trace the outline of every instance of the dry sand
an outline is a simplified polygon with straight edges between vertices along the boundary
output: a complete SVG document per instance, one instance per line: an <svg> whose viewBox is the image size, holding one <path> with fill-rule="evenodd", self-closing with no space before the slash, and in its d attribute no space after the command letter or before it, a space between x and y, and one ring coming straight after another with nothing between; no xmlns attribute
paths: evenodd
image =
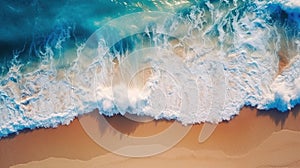
<svg viewBox="0 0 300 168"><path fill-rule="evenodd" d="M151 157L139 158L130 158L117 155L105 150L95 143L85 132L76 118L69 126L59 126L58 128L40 129L32 131L25 131L16 136L12 136L0 140L0 168L15 167L15 168L50 167L155 167L167 167L165 166L180 167L186 166L193 167L300 167L300 118L298 115L300 108L298 107L291 112L287 113L280 113L276 111L268 111L262 112L249 108L244 108L241 113L229 122L224 122L219 125L208 140L203 143L198 143L198 138L203 124L193 125L188 134L175 146L171 149L163 153ZM169 127L175 121L153 121L145 123L138 123L121 116L117 116L107 119L111 125L120 131L131 136L144 137L158 133Z"/></svg>

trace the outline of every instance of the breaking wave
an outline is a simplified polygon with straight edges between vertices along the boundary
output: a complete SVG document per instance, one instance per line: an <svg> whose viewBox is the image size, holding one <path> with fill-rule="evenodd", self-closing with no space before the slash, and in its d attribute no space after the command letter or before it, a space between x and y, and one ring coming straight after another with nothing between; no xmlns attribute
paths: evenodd
<svg viewBox="0 0 300 168"><path fill-rule="evenodd" d="M175 119L185 124L204 122L216 123L227 120L238 114L242 106L252 106L261 109L277 109L285 113L300 102L300 4L296 1L269 1L225 0L220 2L204 0L199 2L185 1L158 1L160 3L115 1L105 4L85 4L67 3L58 7L58 4L43 4L35 2L29 4L10 4L10 2L1 2L5 12L12 17L25 14L22 24L34 14L34 28L29 25L16 28L12 22L19 20L2 19L11 29L0 29L5 35L0 40L3 45L1 61L2 71L0 82L0 138L27 128L32 129L40 127L55 127L61 124L68 124L77 116L99 108L99 113L109 116L128 113L151 116L157 119ZM38 12L47 5L51 6L45 14ZM96 13L101 5L106 7L100 13ZM119 15L113 13L112 9L119 10ZM77 16L80 11L85 18ZM36 13L28 13L33 8ZM13 47L13 55L9 53ZM56 11L57 15L50 15Z"/></svg>

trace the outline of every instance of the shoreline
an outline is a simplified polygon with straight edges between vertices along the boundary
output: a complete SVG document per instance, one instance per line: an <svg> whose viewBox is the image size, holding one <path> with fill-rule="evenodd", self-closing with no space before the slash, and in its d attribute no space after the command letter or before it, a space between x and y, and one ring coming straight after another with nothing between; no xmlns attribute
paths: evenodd
<svg viewBox="0 0 300 168"><path fill-rule="evenodd" d="M84 131L77 118L67 126L63 125L56 128L42 128L30 131L26 131L22 132L17 135L7 137L0 140L0 165L4 168L12 166L15 167L36 167L49 165L56 166L60 165L60 160L64 160L70 166L76 163L79 165L85 165L91 163L105 163L110 160L110 165L118 165L118 160L126 160L132 166L133 163L146 162L153 160L158 160L164 162L161 158L166 156L170 157L179 156L173 161L188 163L193 162L197 163L204 160L206 164L213 166L213 160L205 160L205 153L220 159L230 165L235 165L233 158L241 158L256 150L261 150L260 152L265 154L273 147L279 151L276 152L285 152L292 153L281 157L281 163L286 160L287 164L294 164L296 156L299 156L300 152L294 151L294 149L300 149L300 141L291 138L300 137L300 116L299 118L300 107L296 106L291 112L286 113L282 113L275 111L259 111L253 108L246 107L241 110L240 114L236 116L228 122L223 122L219 124L211 136L203 143L198 143L198 136L204 124L195 124L181 141L171 149L161 154L145 158L129 158L116 155L107 151L94 142ZM112 117L106 117L108 122L115 128L121 132L133 136L147 136L155 134L167 128L175 121L156 120L145 123L137 123L119 115ZM267 151L263 145L267 141L271 141L267 144L276 144L279 146L270 146ZM251 162L256 162L254 157ZM192 159L187 162L187 158ZM295 164L299 166L300 162ZM271 156L273 154L269 151Z"/></svg>

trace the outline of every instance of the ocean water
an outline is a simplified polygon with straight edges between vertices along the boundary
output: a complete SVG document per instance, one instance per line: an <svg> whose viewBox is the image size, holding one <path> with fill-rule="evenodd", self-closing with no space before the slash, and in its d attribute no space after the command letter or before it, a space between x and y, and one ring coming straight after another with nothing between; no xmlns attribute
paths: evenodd
<svg viewBox="0 0 300 168"><path fill-rule="evenodd" d="M109 116L128 113L152 117L156 119L175 119L186 125L203 122L219 123L233 118L243 106L251 106L261 109L276 109L283 112L287 112L300 102L300 3L296 0L274 0L270 1L256 0L205 0L183 1L175 0L153 1L140 1L96 0L84 2L78 0L56 1L4 1L0 2L1 13L0 42L1 51L0 106L0 138L27 128L32 129L42 127L55 127L61 124L69 124L75 117L99 108L99 113Z"/></svg>

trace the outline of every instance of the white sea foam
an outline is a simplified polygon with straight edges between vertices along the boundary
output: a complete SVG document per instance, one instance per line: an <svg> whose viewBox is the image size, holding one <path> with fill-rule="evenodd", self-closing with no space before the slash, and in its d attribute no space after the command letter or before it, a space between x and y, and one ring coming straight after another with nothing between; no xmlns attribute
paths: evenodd
<svg viewBox="0 0 300 168"><path fill-rule="evenodd" d="M286 29L270 23L264 3L260 3L249 5L247 10L241 7L233 5L230 10L218 10L214 5L206 3L210 10L193 6L186 16L176 15L169 17L164 16L163 19L154 20L158 15L151 13L143 13L135 14L136 18L122 22L112 21L107 26L113 28L104 34L103 28L96 33L96 44L87 43L77 49L78 54L69 67L61 69L57 68L50 46L44 54L45 60L30 72L21 73L19 69L22 65L15 62L8 74L1 79L0 92L0 138L26 128L49 127L54 127L60 124L68 124L77 116L91 111L98 108L100 113L109 116L128 113L151 116L157 119L175 119L185 124L204 122L218 123L224 120L230 120L244 105L256 106L260 109L267 109L274 108L283 111L293 108L300 100L300 75L299 34L289 38L293 45L288 66L279 74L278 68L279 58L277 53L280 49L283 35L278 29ZM110 47L109 40L104 38L109 36L111 40L123 34L134 35L129 32L141 33L140 28L151 36L149 31L173 37L177 40L161 40L165 37L155 39L155 33L152 48L144 48L137 51L120 54L107 52ZM131 77L144 68L151 68L151 74L145 84L141 85L142 81ZM279 1L283 10L290 12L294 6L300 6L296 1ZM141 25L152 23L157 20L155 26L145 28ZM136 19L141 16L145 19ZM126 19L131 17L124 17L120 19ZM134 83L129 87L129 82ZM118 67L114 59L118 61ZM127 30L128 26L133 29Z"/></svg>

